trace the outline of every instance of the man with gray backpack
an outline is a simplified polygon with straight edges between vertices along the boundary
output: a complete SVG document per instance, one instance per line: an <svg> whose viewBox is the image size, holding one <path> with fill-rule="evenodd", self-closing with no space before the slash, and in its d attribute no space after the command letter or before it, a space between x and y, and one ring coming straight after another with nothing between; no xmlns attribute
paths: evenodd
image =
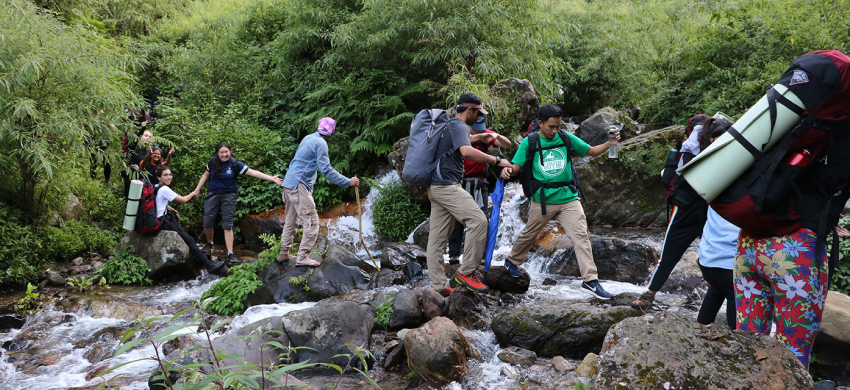
<svg viewBox="0 0 850 390"><path fill-rule="evenodd" d="M488 114L482 107L482 100L472 93L465 93L457 100L457 115L449 120L444 110L422 110L413 120L403 174L404 180L413 185L428 186L428 197L431 203L430 228L427 250L427 264L432 288L445 296L455 290L446 285L447 280L444 268L444 251L456 219L467 227L463 261L453 280L458 284L477 292L487 291L487 287L476 275L475 271L484 253L488 222L471 195L461 187L464 170L464 159L504 167L503 175L510 174L511 163L475 149L471 146L469 126L476 122L480 116Z"/></svg>

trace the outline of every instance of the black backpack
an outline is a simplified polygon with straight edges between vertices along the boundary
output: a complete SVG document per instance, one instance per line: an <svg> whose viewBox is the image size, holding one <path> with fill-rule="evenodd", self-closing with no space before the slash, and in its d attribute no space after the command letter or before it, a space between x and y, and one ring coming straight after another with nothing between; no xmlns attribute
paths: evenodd
<svg viewBox="0 0 850 390"><path fill-rule="evenodd" d="M558 134L564 144L545 147L540 147L540 136L538 131L529 132L527 137L528 143L526 158L525 163L520 173L520 181L522 185L524 195L529 198L539 190L543 189L567 187L579 194L582 199L585 196L581 190L572 159L574 151L569 138L566 132L562 130L558 130ZM568 182L542 182L534 178L533 169L533 160L536 153L539 157L541 165L543 164L543 155L542 151L547 150L556 149L562 147L566 147L566 158L569 163L571 168L572 180ZM541 211L545 216L546 212L546 198L545 191L541 191L540 196Z"/></svg>

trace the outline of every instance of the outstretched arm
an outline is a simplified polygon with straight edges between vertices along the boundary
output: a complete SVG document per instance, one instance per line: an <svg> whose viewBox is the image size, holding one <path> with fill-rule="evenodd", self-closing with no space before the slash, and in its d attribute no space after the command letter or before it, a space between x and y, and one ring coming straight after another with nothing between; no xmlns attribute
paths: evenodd
<svg viewBox="0 0 850 390"><path fill-rule="evenodd" d="M257 171L252 169L248 169L248 170L245 174L249 176L265 180L274 182L276 184L280 185L284 182L278 175L270 176L262 172Z"/></svg>
<svg viewBox="0 0 850 390"><path fill-rule="evenodd" d="M589 149L587 155L593 157L599 156L600 155L608 151L609 147L609 142L606 142L606 143L594 146ZM616 138L617 140L621 139L618 131Z"/></svg>
<svg viewBox="0 0 850 390"><path fill-rule="evenodd" d="M353 182L353 180L342 175L331 166L328 153L328 148L326 143L319 143L317 147L318 167L324 177L334 184L347 189Z"/></svg>
<svg viewBox="0 0 850 390"><path fill-rule="evenodd" d="M199 181L196 187L195 192L199 192L202 187L206 182L208 179L210 175L209 171L205 171L204 173L199 180Z"/></svg>

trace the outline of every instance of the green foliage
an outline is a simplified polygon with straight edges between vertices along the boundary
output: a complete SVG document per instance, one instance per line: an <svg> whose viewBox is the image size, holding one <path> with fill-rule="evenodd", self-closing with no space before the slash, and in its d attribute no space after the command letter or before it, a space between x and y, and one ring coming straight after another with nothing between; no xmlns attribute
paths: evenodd
<svg viewBox="0 0 850 390"><path fill-rule="evenodd" d="M402 241L420 224L428 217L422 205L418 203L408 191L405 184L400 181L393 181L380 186L374 184L381 195L372 204L373 222L378 233L387 237L392 241Z"/></svg>
<svg viewBox="0 0 850 390"><path fill-rule="evenodd" d="M625 168L626 176L624 179L631 179L637 177L657 176L663 168L670 145L662 142L654 142L622 150L620 150L618 158L614 160L608 160L608 162L619 164Z"/></svg>
<svg viewBox="0 0 850 390"><path fill-rule="evenodd" d="M392 307L393 299L388 299L376 308L376 312L375 323L383 327L383 328L387 328L393 311Z"/></svg>
<svg viewBox="0 0 850 390"><path fill-rule="evenodd" d="M105 255L111 252L117 243L118 238L117 234L99 229L93 225L80 221L71 221L64 223L57 227L45 227L41 232L42 245L44 256L51 260L64 260L97 252Z"/></svg>
<svg viewBox="0 0 850 390"><path fill-rule="evenodd" d="M275 261L280 249L280 240L273 235L263 234L259 236L269 248L260 253L259 258L251 263L241 264L230 269L230 274L213 285L202 295L202 299L216 298L209 303L208 309L214 313L231 316L242 314L245 309L244 302L248 295L254 292L262 283L259 278L258 273L271 263Z"/></svg>
<svg viewBox="0 0 850 390"><path fill-rule="evenodd" d="M127 250L122 250L116 252L101 268L97 270L95 276L104 278L110 284L132 285L130 284L147 285L152 284L152 280L146 277L147 272L150 270L146 261Z"/></svg>
<svg viewBox="0 0 850 390"><path fill-rule="evenodd" d="M67 279L67 285L77 290L78 293L82 293L90 290L94 283L93 279L84 277L85 276L81 276L77 278L71 277Z"/></svg>
<svg viewBox="0 0 850 390"><path fill-rule="evenodd" d="M293 286L302 288L306 292L310 292L311 288L308 285L310 278L313 274L313 270L311 270L308 273L297 277L293 276L289 278L288 282Z"/></svg>
<svg viewBox="0 0 850 390"><path fill-rule="evenodd" d="M31 232L29 228L25 226L23 213L0 202L0 237L4 237L0 242L0 271L0 284L24 285L28 282L36 281L36 270L47 263L46 258L40 255L42 251L42 242L38 235Z"/></svg>
<svg viewBox="0 0 850 390"><path fill-rule="evenodd" d="M829 259L832 261L838 261L836 266L835 273L832 277L831 281L830 290L840 292L846 295L850 295L850 239L842 238L839 244L839 259ZM850 217L844 217L839 222L840 226L846 229L850 229ZM827 240L828 246L827 250L831 250L831 244L832 240Z"/></svg>
<svg viewBox="0 0 850 390"><path fill-rule="evenodd" d="M76 177L71 179L71 192L78 196L83 206L84 216L91 220L99 223L104 228L108 228L117 231L122 228L126 203L122 192L124 188L116 187L113 191L106 188L101 182L85 177Z"/></svg>
<svg viewBox="0 0 850 390"><path fill-rule="evenodd" d="M38 311L41 305L41 296L37 291L36 293L37 286L27 283L27 289L24 296L16 301L15 300L14 307L15 311L20 313L31 314Z"/></svg>

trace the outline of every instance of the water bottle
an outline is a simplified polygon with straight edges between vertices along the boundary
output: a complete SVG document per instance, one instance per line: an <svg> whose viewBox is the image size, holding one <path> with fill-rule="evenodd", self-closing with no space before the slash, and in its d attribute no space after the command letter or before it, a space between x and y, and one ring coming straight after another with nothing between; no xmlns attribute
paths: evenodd
<svg viewBox="0 0 850 390"><path fill-rule="evenodd" d="M609 142L608 157L611 158L618 158L618 141L617 137L619 130L615 127L611 127L608 131Z"/></svg>
<svg viewBox="0 0 850 390"><path fill-rule="evenodd" d="M784 161L787 164L795 166L808 166L811 160L811 153L806 149L801 150L803 151L791 153Z"/></svg>

